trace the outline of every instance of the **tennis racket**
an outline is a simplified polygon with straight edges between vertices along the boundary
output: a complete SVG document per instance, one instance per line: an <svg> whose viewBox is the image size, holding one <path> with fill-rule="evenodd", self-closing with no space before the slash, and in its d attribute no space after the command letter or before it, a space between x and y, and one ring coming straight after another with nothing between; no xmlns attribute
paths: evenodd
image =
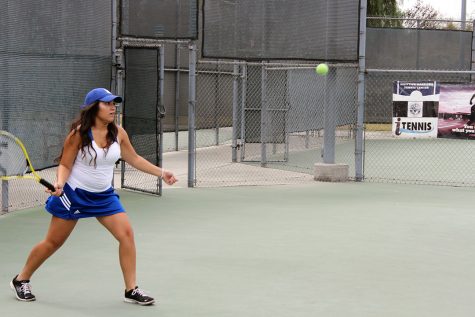
<svg viewBox="0 0 475 317"><path fill-rule="evenodd" d="M39 176L33 167L25 147L19 139L7 131L0 130L0 179L4 180L17 179L33 179L35 180L53 192L56 190L53 185Z"/></svg>

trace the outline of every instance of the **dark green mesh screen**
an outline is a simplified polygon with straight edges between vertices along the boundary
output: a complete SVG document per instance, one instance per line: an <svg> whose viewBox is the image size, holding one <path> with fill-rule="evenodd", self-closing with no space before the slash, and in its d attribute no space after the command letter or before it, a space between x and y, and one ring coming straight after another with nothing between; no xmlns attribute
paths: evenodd
<svg viewBox="0 0 475 317"><path fill-rule="evenodd" d="M77 115L85 94L94 87L110 88L111 64L111 1L107 0L96 1L92 0L73 1L69 0L44 1L26 0L18 1L0 0L0 128L9 131L22 139L30 154L34 167L39 169L53 165L53 160L60 153L63 141L68 130L70 121Z"/></svg>

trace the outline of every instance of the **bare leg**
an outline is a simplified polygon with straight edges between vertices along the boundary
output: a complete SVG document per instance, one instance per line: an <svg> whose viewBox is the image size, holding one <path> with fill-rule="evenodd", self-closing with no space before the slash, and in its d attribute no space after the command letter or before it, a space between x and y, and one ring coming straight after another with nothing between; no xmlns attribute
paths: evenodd
<svg viewBox="0 0 475 317"><path fill-rule="evenodd" d="M45 239L37 244L31 251L28 257L25 265L20 274L18 275L17 280L29 280L33 274L41 265L48 258L63 245L73 230L78 220L66 220L53 216L47 233Z"/></svg>
<svg viewBox="0 0 475 317"><path fill-rule="evenodd" d="M120 263L124 279L126 290L134 289L136 285L136 253L133 229L132 228L126 213L120 213L112 215L97 218L100 223L109 230L114 237L119 241L119 255Z"/></svg>

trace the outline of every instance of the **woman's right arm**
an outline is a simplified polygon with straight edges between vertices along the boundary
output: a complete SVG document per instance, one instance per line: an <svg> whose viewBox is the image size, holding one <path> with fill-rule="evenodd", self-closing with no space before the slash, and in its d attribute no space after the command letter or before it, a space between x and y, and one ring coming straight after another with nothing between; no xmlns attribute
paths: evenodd
<svg viewBox="0 0 475 317"><path fill-rule="evenodd" d="M66 138L63 146L63 150L60 163L59 164L57 172L57 179L54 185L56 189L55 193L50 192L52 195L59 196L62 194L62 190L69 176L76 157L79 150L79 146L81 142L80 134L77 132L71 131Z"/></svg>

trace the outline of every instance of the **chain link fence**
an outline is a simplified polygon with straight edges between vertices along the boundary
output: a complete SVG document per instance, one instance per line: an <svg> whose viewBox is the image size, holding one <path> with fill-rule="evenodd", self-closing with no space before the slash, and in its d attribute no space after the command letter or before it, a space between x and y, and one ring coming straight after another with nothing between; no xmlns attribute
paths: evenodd
<svg viewBox="0 0 475 317"><path fill-rule="evenodd" d="M440 185L475 186L475 164L473 157L475 146L474 140L464 139L446 139L442 138L420 139L402 139L394 137L392 131L393 103L392 96L393 82L398 81L416 82L421 81L434 81L457 84L471 82L471 71L414 71L402 70L398 71L384 70L369 70L366 79L365 120L365 156L364 175L366 181L407 183Z"/></svg>
<svg viewBox="0 0 475 317"><path fill-rule="evenodd" d="M315 64L301 64L289 62L275 63L263 63L211 61L205 62L201 61L197 73L197 107L196 111L197 129L196 182L198 186L221 186L297 183L313 180L314 164L322 161L325 110L328 115L333 114L336 130L335 160L339 163L347 163L354 175L354 131L356 120L357 98L357 65L331 65L332 73L328 77L316 75L314 70Z"/></svg>
<svg viewBox="0 0 475 317"><path fill-rule="evenodd" d="M335 162L349 165L349 178L355 178L355 144L356 140L358 68L355 64L331 64L328 76L316 76L314 69L316 62L302 61L249 62L200 59L196 66L196 102L195 131L189 134L190 81L190 40L176 40L182 32L196 34L195 19L190 18L191 28L182 29L166 28L175 40L142 39L144 50L164 45L165 50L162 70L158 70L156 56L152 56L150 70L139 67L135 82L145 87L144 102L152 102L151 108L164 107L166 115L156 128L164 132L158 140L155 133L141 133L146 120L155 118L158 113L141 112L133 141L136 146L146 151L154 148L149 159L158 165L157 150L165 152L164 166L176 172L184 184L190 165L195 171L193 184L200 187L300 183L314 180L314 163L322 163L326 145L324 139L334 132L326 124L334 127ZM111 64L111 41L124 42L123 34L140 35L143 29L161 35L162 27L152 30L141 20L129 21L129 33L110 34L114 15L110 1L96 2L88 1L70 7L61 1L61 18L50 23L41 19L24 18L25 12L53 12L51 5L39 5L33 1L19 2L3 1L7 10L0 14L5 22L0 49L0 109L1 128L18 135L32 154L33 166L43 168L39 174L54 182L56 171L53 160L59 152L70 121L73 117L84 95L91 87L112 85L120 93L128 88L118 89L125 69L116 50ZM429 21L406 20L401 22L410 30L381 28L388 25L374 24L375 29L368 28L365 85L364 179L368 181L467 186L475 186L471 156L475 149L472 140L454 139L397 139L392 136L392 82L397 81L438 81L442 83L467 83L473 80L471 58L473 35L471 22L439 21L435 29L427 30ZM2 183L2 209L8 211L42 204L47 197L42 187L33 181L15 180ZM116 170L115 180L117 187L121 179L119 172L126 173L137 189L157 192L157 179L126 166ZM195 7L179 6L174 8L188 12L190 17L196 16ZM132 87L129 81L129 89L140 98L140 87ZM189 148L189 135L194 135L196 148ZM188 163L189 151L196 152L195 161ZM51 86L62 93L51 96ZM439 42L450 43L441 52ZM173 23L173 15L166 15L167 22ZM430 70L446 67L452 71ZM391 69L430 69L396 71ZM77 33L78 25L86 32ZM97 41L89 41L92 35ZM137 60L146 64L139 56Z"/></svg>
<svg viewBox="0 0 475 317"><path fill-rule="evenodd" d="M45 187L33 180L29 179L15 179L7 181L1 181L2 188L0 201L1 205L0 215L12 211L31 207L44 204L49 195L45 191ZM41 175L41 177L49 181L54 181L56 178L56 168L49 168L37 172Z"/></svg>

